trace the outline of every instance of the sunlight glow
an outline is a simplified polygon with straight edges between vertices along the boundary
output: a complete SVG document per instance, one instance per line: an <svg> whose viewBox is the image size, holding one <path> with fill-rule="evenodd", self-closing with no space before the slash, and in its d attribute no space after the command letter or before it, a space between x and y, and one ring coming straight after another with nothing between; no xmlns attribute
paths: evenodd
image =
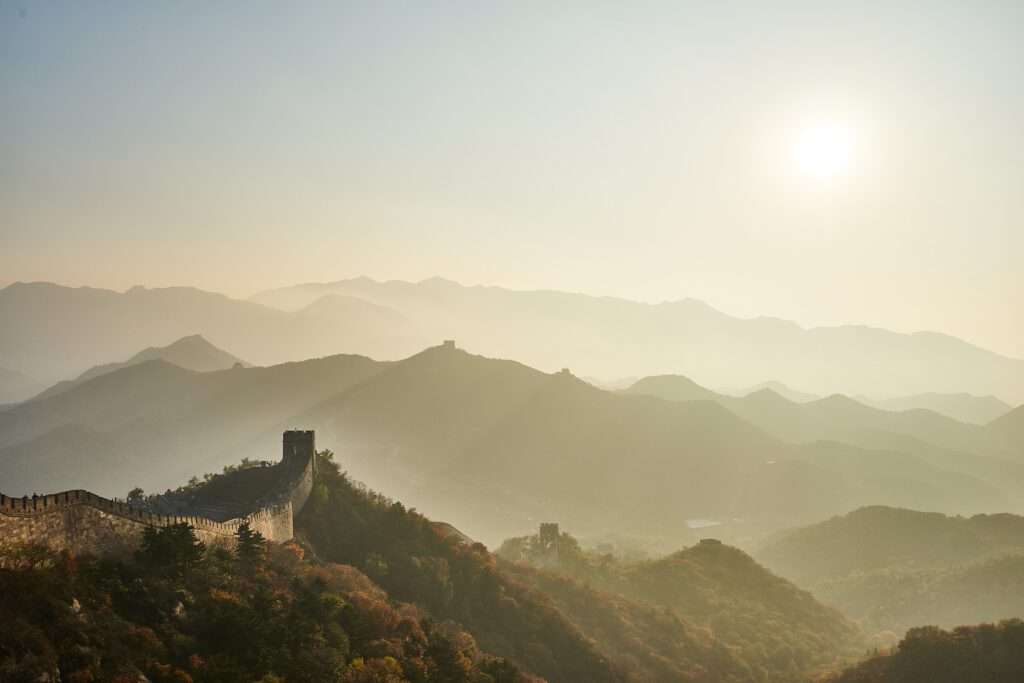
<svg viewBox="0 0 1024 683"><path fill-rule="evenodd" d="M852 130L845 125L828 122L807 126L799 131L791 149L792 158L802 175L813 180L829 180L848 172L853 159L854 137Z"/></svg>

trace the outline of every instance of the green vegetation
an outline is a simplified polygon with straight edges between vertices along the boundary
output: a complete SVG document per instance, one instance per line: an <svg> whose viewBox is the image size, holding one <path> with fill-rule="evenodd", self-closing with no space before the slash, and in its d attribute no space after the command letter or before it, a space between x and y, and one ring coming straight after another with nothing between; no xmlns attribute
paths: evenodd
<svg viewBox="0 0 1024 683"><path fill-rule="evenodd" d="M958 627L948 632L933 626L911 629L893 652L875 656L837 675L827 678L828 683L1017 683L1024 679L1024 621L1014 619L995 624Z"/></svg>
<svg viewBox="0 0 1024 683"><path fill-rule="evenodd" d="M783 533L759 550L756 557L779 574L808 587L822 601L836 606L849 616L861 622L866 632L883 634L889 641L915 625L930 624L946 627L1004 619L1024 613L1024 517L1012 515L979 515L968 518L882 507L870 507L817 524Z"/></svg>
<svg viewBox="0 0 1024 683"><path fill-rule="evenodd" d="M30 548L17 557L6 558L8 567L0 570L0 680L11 683L43 681L136 683L143 675L154 683L321 683L334 681L340 683L528 683L531 679L508 662L482 653L468 634L450 623L433 621L413 605L393 602L376 584L351 566L309 562L298 544L264 546L251 532L235 555L221 548L204 549L186 524L149 533L134 562L69 556Z"/></svg>
<svg viewBox="0 0 1024 683"><path fill-rule="evenodd" d="M322 558L358 567L396 599L416 603L437 619L456 621L469 631L484 650L508 658L555 683L626 681L626 676L603 655L544 596L513 581L500 572L493 557L483 545L462 543L426 518L385 497L352 483L336 466L329 452L320 455L318 481L306 506L298 520L298 527Z"/></svg>
<svg viewBox="0 0 1024 683"><path fill-rule="evenodd" d="M82 487L104 495L122 495L136 485L153 492L201 471L217 471L243 454L273 454L280 448L271 425L301 424L316 430L321 441L344 446L348 471L403 500L414 500L433 517L448 520L476 539L491 544L518 533L543 517L558 519L584 537L602 534L647 538L651 548L674 549L694 541L684 521L696 517L724 521L718 535L741 542L799 524L806 524L880 500L909 508L981 512L1014 508L1024 497L1024 463L959 451L986 444L986 428L962 424L930 412L886 413L838 396L798 405L766 390L743 399L675 400L602 391L568 374L545 374L516 362L482 357L458 349L434 347L392 364L351 356L337 356L281 365L197 373L156 360L104 374L59 394L0 412L0 478L7 494ZM710 394L687 381L675 394L668 390L684 381L669 377L669 388L643 381L633 388L681 398ZM133 467L143 452L146 467ZM631 474L621 476L627 456Z"/></svg>
<svg viewBox="0 0 1024 683"><path fill-rule="evenodd" d="M557 554L542 544L538 536L509 539L498 552L504 571L552 596L570 618L579 622L594 621L600 612L623 613L634 604L661 611L661 621L679 620L676 641L688 644L671 659L677 665L712 666L717 680L768 681L798 680L813 672L827 669L862 652L862 643L858 629L834 610L822 606L807 593L768 572L740 550L715 542L702 543L659 560L624 563L607 554L587 553L573 537L563 532L557 543ZM705 644L709 635L740 664L734 671L707 660L721 655ZM646 637L639 642L660 642ZM635 616L623 620L636 623ZM695 636L704 632L705 641Z"/></svg>

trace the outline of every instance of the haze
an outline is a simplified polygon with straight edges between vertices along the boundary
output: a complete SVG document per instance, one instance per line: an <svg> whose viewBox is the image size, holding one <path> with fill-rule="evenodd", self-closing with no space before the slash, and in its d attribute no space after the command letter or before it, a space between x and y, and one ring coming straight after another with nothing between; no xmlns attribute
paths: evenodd
<svg viewBox="0 0 1024 683"><path fill-rule="evenodd" d="M4 3L0 7L0 283L40 280L124 289L134 285L188 284L243 297L274 286L360 275L415 280L439 274L466 283L569 290L654 301L694 297L737 316L773 315L808 324L866 323L901 331L944 331L1006 355L1024 357L1023 231L1024 121L1024 8L1018 3L891 3L873 8L829 3L647 3L641 9L604 5L484 7L460 2L435 7L336 3L298 8L272 3ZM810 130L843 130L846 141L793 158Z"/></svg>

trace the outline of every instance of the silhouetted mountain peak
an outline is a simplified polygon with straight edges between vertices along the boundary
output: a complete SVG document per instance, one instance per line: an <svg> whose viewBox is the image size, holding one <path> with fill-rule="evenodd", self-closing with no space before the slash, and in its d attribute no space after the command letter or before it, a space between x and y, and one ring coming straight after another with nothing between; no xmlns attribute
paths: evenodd
<svg viewBox="0 0 1024 683"><path fill-rule="evenodd" d="M744 399L761 404L778 405L786 405L794 403L782 395L772 388L765 387L747 395Z"/></svg>
<svg viewBox="0 0 1024 683"><path fill-rule="evenodd" d="M658 375L643 378L633 383L625 392L632 394L648 394L671 400L712 400L718 396L712 391L700 385L684 375Z"/></svg>

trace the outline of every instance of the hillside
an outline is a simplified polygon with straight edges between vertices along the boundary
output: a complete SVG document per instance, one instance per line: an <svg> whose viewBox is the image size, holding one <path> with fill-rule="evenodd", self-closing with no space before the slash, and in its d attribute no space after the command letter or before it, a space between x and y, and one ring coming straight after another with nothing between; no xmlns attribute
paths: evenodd
<svg viewBox="0 0 1024 683"><path fill-rule="evenodd" d="M201 373L186 370L162 361L150 361L102 375L55 396L21 405L0 413L0 478L8 495L83 487L107 496L122 496L134 486L159 491L179 485L196 472L215 471L239 459L239 453L276 453L279 449L280 430L292 426L291 418L380 371L385 365L360 356L334 356L302 362Z"/></svg>
<svg viewBox="0 0 1024 683"><path fill-rule="evenodd" d="M710 682L788 681L859 649L859 633L837 613L819 605L807 594L762 569L741 552L730 548L693 548L667 560L641 565L628 574L627 584L639 587L636 595L614 594L588 577L589 587L569 576L560 576L504 561L497 562L481 547L441 543L439 534L418 515L389 500L359 488L327 466L322 485L300 517L300 528L322 557L362 567L395 598L414 602L438 618L452 619L471 632L480 647L552 680L601 680L580 668L596 666L581 644L588 643L633 681L704 681ZM769 631L755 631L757 621L773 624ZM579 635L566 640L565 624Z"/></svg>
<svg viewBox="0 0 1024 683"><path fill-rule="evenodd" d="M814 583L839 578L850 573L900 567L919 569L954 566L1024 550L1024 517L1006 514L982 515L967 518L874 505L809 526L782 532L765 543L756 553L757 558L771 569L802 584Z"/></svg>
<svg viewBox="0 0 1024 683"><path fill-rule="evenodd" d="M721 392L739 397L746 396L767 389L795 403L804 403L821 399L821 395L804 392L794 389L781 382L773 380L759 383L744 390L733 392L731 391Z"/></svg>
<svg viewBox="0 0 1024 683"><path fill-rule="evenodd" d="M835 610L824 607L809 594L761 567L741 550L710 540L654 561L628 562L581 549L573 537L562 532L552 553L538 535L507 540L498 552L505 570L552 595L563 612L578 618L594 619L599 610L614 611L618 600L634 601L654 609L665 610L697 633L710 633L749 666L743 680L807 680L814 672L826 670L859 653L863 645L860 631Z"/></svg>
<svg viewBox="0 0 1024 683"><path fill-rule="evenodd" d="M509 662L481 651L468 633L453 624L435 622L415 605L396 601L355 567L306 560L301 545L250 544L248 552L195 546L193 538L171 535L173 529L162 531L133 558L72 557L33 550L0 559L0 621L0 679L14 683L25 681L151 681L155 683L214 683L222 681L286 681L298 683L442 680L463 683L544 683Z"/></svg>
<svg viewBox="0 0 1024 683"><path fill-rule="evenodd" d="M904 485L890 478L882 463L876 463L877 496L870 502L964 513L1005 510L1024 511L1024 435L1000 426L1012 424L1013 412L989 426L966 424L929 410L889 411L871 407L840 394L799 404L787 399L769 388L741 397L735 397L712 392L681 376L660 376L640 380L624 392L633 395L652 395L671 400L692 400L696 397L713 401L766 432L789 443L804 444L827 441L845 444L860 450L901 454L892 463L928 468L933 482L944 479L948 485L959 476L965 492L974 491L974 501L981 502L978 496L993 495L993 506L965 506L954 509L942 504L938 489L932 485L900 490ZM831 458L817 461L843 467L843 461ZM830 450L819 445L807 447L809 451Z"/></svg>
<svg viewBox="0 0 1024 683"><path fill-rule="evenodd" d="M934 627L923 627L911 629L893 652L880 654L827 679L827 683L898 683L924 681L931 683L962 683L966 681L976 681L988 683L1013 683L1024 679L1024 623L1017 618L994 624L983 624L976 626L963 626L947 631Z"/></svg>
<svg viewBox="0 0 1024 683"><path fill-rule="evenodd" d="M1016 617L1024 612L1024 553L1015 554L940 568L925 569L887 568L859 574L854 573L839 579L822 583L814 592L819 599L838 608L857 621L870 633L890 633L901 634L913 626L927 624L950 628L967 623L987 622Z"/></svg>
<svg viewBox="0 0 1024 683"><path fill-rule="evenodd" d="M637 596L588 588L573 579L502 562L460 534L350 480L337 466L330 451L319 454L317 483L296 522L297 540L280 545L240 540L236 551L198 545L187 529L174 527L148 534L134 557L69 557L26 546L0 558L0 616L8 626L0 635L0 675L5 680L134 680L142 674L155 683L177 681L272 680L270 673L290 681L448 681L452 683L540 683L539 675L551 683L662 681L666 683L782 683L803 678L858 646L859 634L845 621L784 581L772 576L734 548L700 546L660 561L627 566L617 575ZM247 470L189 485L190 494L210 498ZM752 619L773 628L755 632Z"/></svg>
<svg viewBox="0 0 1024 683"><path fill-rule="evenodd" d="M804 328L788 321L765 317L746 319L729 316L693 298L656 304L554 291L516 291L498 287L466 286L436 277L421 282L377 281L364 277L325 283L312 283L263 292L252 297L253 301L285 310L297 310L330 293L352 296L397 310L434 338L453 338L488 355L515 358L549 372L568 365L582 376L616 377L686 372L705 386L748 386L769 377L820 395L842 391L850 394L905 395L929 392L993 395L1010 402L1024 402L1024 360L1003 357L942 334L924 332L906 335L864 326Z"/></svg>
<svg viewBox="0 0 1024 683"><path fill-rule="evenodd" d="M1013 407L993 396L976 396L964 393L950 394L927 393L886 399L873 399L866 397L857 397L861 402L884 410L897 411L924 409L933 411L962 422L982 425L986 424L1011 411Z"/></svg>
<svg viewBox="0 0 1024 683"><path fill-rule="evenodd" d="M1005 514L965 518L882 507L865 508L812 526L784 532L765 544L755 555L769 568L809 589L820 599L839 608L846 614L860 621L870 632L891 631L899 634L917 624L934 624L946 627L1012 617L1024 611L1024 517Z"/></svg>
<svg viewBox="0 0 1024 683"><path fill-rule="evenodd" d="M935 447L970 452L983 452L989 450L990 441L986 439L983 427L962 423L929 410L890 411L871 407L840 394L800 403L788 399L767 387L742 397L729 396L710 391L681 376L663 376L642 379L627 389L625 393L657 396L669 400L713 400L758 427L788 441L801 442L820 440L834 440L862 446L875 447L884 439L891 439L894 444L899 437L907 437Z"/></svg>
<svg viewBox="0 0 1024 683"><path fill-rule="evenodd" d="M74 379L61 381L32 399L39 400L53 396L89 380L130 366L150 361L160 360L185 369L201 372L229 369L237 365L248 365L238 358L212 344L200 335L189 335L163 347L150 347L139 352L124 362L104 364L91 368Z"/></svg>
<svg viewBox="0 0 1024 683"><path fill-rule="evenodd" d="M95 366L121 362L143 348L163 346L169 340L197 334L249 362L262 366L341 353L371 355L377 358L402 358L427 344L432 339L421 334L410 321L396 312L382 311L381 306L360 299L329 300L312 305L305 311L285 312L211 292L186 287L154 288L136 287L122 293L103 289L65 287L48 283L16 283L0 290L0 358L3 364L52 383L74 377ZM60 321L61 330L74 334L58 333L53 321Z"/></svg>
<svg viewBox="0 0 1024 683"><path fill-rule="evenodd" d="M1007 443L1015 445L1018 453L1024 453L1024 405L1022 405L988 424L985 428L985 433L987 437L998 443Z"/></svg>
<svg viewBox="0 0 1024 683"><path fill-rule="evenodd" d="M238 452L275 452L277 431L295 424L308 425L344 453L348 467L359 479L388 489L433 516L449 520L472 537L492 543L534 527L538 518L556 518L585 534L643 535L656 547L676 547L691 540L687 519L721 521L719 535L746 543L770 531L801 524L876 502L970 513L1008 509L1007 477L998 485L897 450L859 448L832 443L786 444L712 401L682 402L602 391L566 373L546 374L512 361L489 359L442 345L390 364L355 356L337 356L276 366L197 373L158 360L142 363L93 378L65 392L0 412L0 476L10 496L84 485L104 495L122 495L135 485L153 491L178 486L195 471L215 471L236 460Z"/></svg>
<svg viewBox="0 0 1024 683"><path fill-rule="evenodd" d="M40 382L20 372L0 367L0 404L14 403L28 398L38 392L41 388Z"/></svg>

